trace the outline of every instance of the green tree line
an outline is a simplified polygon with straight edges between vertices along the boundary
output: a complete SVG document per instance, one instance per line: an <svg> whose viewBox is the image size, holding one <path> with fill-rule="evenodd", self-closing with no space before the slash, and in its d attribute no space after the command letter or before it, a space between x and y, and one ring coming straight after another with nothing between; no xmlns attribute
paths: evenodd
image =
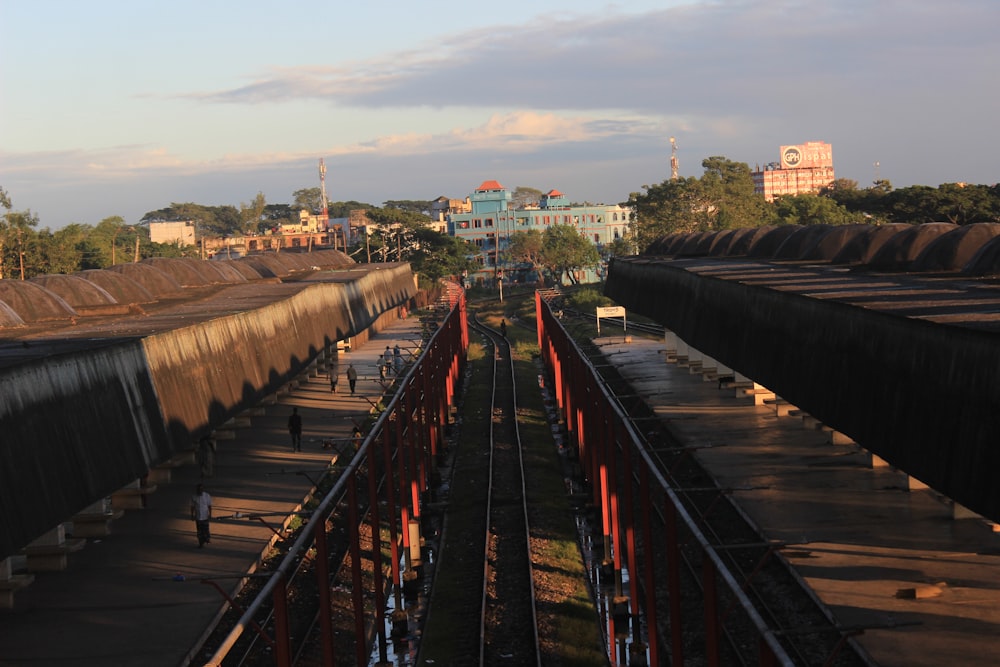
<svg viewBox="0 0 1000 667"><path fill-rule="evenodd" d="M668 234L788 224L808 225L817 224L836 225L858 223L868 224L946 222L965 224L1000 221L1000 185L944 184L938 187L914 186L896 189L886 180L877 181L869 188L859 188L857 183L849 179L838 179L818 193L776 197L773 202L766 201L763 194L755 193L750 166L721 157L709 157L702 162L703 176L664 181L658 185L642 185L643 192L632 193L626 205L634 208L632 235L638 251Z"/></svg>
<svg viewBox="0 0 1000 667"><path fill-rule="evenodd" d="M9 194L0 186L0 279L26 279L45 274L67 274L155 257L198 256L197 247L150 242L149 222L194 220L197 238L215 238L263 233L296 219L301 209L317 215L323 209L320 188L306 188L293 193L293 204L268 204L260 192L250 202L234 206L209 206L192 203L175 203L163 208L147 212L138 224L128 224L121 216L111 216L94 225L74 223L56 231L39 227L40 218L29 210L15 211ZM347 218L351 211L364 210L374 230L367 242L347 250L356 261L409 261L417 273L432 281L470 268L469 256L473 254L465 242L435 231L427 226L431 219L417 211L428 210L430 202L406 202L406 208L380 207L356 201L327 203L330 218Z"/></svg>

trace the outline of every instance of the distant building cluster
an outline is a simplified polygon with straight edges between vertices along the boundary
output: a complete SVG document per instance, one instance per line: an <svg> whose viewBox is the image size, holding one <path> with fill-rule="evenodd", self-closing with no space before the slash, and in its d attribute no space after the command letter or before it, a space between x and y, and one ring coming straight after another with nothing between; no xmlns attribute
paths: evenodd
<svg viewBox="0 0 1000 667"><path fill-rule="evenodd" d="M755 192L763 194L766 200L770 202L778 196L816 193L833 183L835 179L831 144L816 141L803 144L780 146L780 161L767 163L763 168L758 167L752 174Z"/></svg>
<svg viewBox="0 0 1000 667"><path fill-rule="evenodd" d="M625 236L632 209L616 205L572 205L564 194L556 190L551 190L542 196L539 204L516 209L512 207L512 193L494 179L482 183L464 203L459 200L448 200L447 233L467 241L477 249L476 260L482 268L481 275L491 275L503 270L511 272L516 280L516 268L504 254L512 235L533 230L542 231L553 225L570 225L600 249ZM438 202L443 206L445 198L438 198Z"/></svg>

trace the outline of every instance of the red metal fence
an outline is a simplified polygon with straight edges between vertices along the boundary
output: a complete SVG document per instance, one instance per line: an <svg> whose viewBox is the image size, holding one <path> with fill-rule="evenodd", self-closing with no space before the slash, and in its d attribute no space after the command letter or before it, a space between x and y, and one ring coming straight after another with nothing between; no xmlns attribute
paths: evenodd
<svg viewBox="0 0 1000 667"><path fill-rule="evenodd" d="M338 561L328 553L335 523L346 526L351 567L351 604L355 629L353 639L357 665L368 663L367 628L374 627L383 651L386 644L386 591L394 590L398 598L411 565L411 547L418 550L421 503L442 446L449 410L464 366L468 344L467 319L464 294L457 288L448 292L449 313L437 326L413 366L398 383L395 392L349 464L310 515L306 529L301 532L229 634L205 665L221 665L249 629L269 646L279 667L291 665L294 652L289 587L296 577L314 576L319 599L319 631L323 664L334 665L334 625L331 580ZM370 589L363 579L361 568L361 527L370 526L370 552L378 566L372 568ZM253 619L270 603L273 608L273 629L270 633ZM387 562L380 556L385 548L391 555ZM383 530L388 533L387 545L382 542ZM392 581L385 581L382 573L387 572ZM394 609L403 609L399 598Z"/></svg>
<svg viewBox="0 0 1000 667"><path fill-rule="evenodd" d="M757 664L768 666L795 664L744 592L744 585L726 567L718 552L683 505L674 488L644 447L642 438L602 378L537 292L536 315L540 354L553 380L555 400L566 428L569 446L577 452L586 487L591 489L593 506L599 509L604 543L605 563L615 580L615 606L627 607L628 614L609 614L608 637L617 636L615 624L628 623L628 618L644 619L650 664L682 667L691 644L684 639L698 633L703 639L698 651L709 666L722 665L724 633L750 635ZM693 559L701 564L692 584L681 579L682 566L690 566ZM700 600L700 619L692 608L691 599ZM682 549L697 556L682 560ZM621 664L613 654L612 664ZM662 524L653 524L662 515Z"/></svg>

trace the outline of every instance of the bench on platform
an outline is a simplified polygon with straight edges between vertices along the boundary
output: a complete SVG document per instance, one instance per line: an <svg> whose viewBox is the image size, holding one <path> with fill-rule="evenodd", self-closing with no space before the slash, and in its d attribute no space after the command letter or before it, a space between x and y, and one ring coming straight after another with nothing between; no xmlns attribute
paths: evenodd
<svg viewBox="0 0 1000 667"><path fill-rule="evenodd" d="M14 596L15 592L24 588L33 583L35 577L31 574L15 574L12 563L12 559L9 557L0 561L0 609L12 609L14 604Z"/></svg>
<svg viewBox="0 0 1000 667"><path fill-rule="evenodd" d="M136 480L135 482L114 492L111 496L111 504L114 509L143 509L146 505L146 496L153 493L157 490L157 484L142 484L140 480Z"/></svg>
<svg viewBox="0 0 1000 667"><path fill-rule="evenodd" d="M124 516L124 510L118 509L109 509L101 512L85 512L75 515L71 521L73 525L72 533L73 537L103 537L111 534L111 522Z"/></svg>
<svg viewBox="0 0 1000 667"><path fill-rule="evenodd" d="M796 407L781 397L776 396L774 399L764 399L764 405L774 408L777 417L790 416L792 412L798 412Z"/></svg>
<svg viewBox="0 0 1000 667"><path fill-rule="evenodd" d="M17 591L27 587L34 581L34 574L12 574L5 578L0 578L0 609L12 609L14 605L14 595Z"/></svg>
<svg viewBox="0 0 1000 667"><path fill-rule="evenodd" d="M151 468L147 474L147 482L154 486L158 484L171 482L173 469L187 465L196 463L196 451L193 449L180 452L168 460L158 464Z"/></svg>
<svg viewBox="0 0 1000 667"><path fill-rule="evenodd" d="M69 554L82 550L86 545L86 538L76 538L64 539L61 543L51 544L32 544L20 551L25 555L26 569L32 572L40 572L61 571L67 568Z"/></svg>

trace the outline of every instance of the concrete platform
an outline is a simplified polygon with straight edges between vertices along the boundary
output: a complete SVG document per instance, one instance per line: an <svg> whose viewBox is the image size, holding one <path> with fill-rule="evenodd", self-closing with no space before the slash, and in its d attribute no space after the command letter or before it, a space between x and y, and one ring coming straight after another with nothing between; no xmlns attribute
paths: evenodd
<svg viewBox="0 0 1000 667"><path fill-rule="evenodd" d="M0 665L147 666L173 667L186 663L205 629L225 603L213 588L199 581L213 578L227 591L236 586L236 576L249 571L273 535L270 527L244 517L249 514L269 515L271 525L278 529L284 516L296 509L312 488L308 477L318 478L337 451L323 448L324 439L347 443L355 422L361 423L382 392L375 363L387 344L411 350L421 337L421 323L413 315L376 334L363 346L340 355L338 393L331 393L328 373L312 376L264 410L254 411L246 425L236 428L232 439L219 439L213 476L203 481L213 498L212 542L199 550L189 510L190 497L201 476L199 467L189 464L172 468L169 483L160 483L143 510L125 512L108 536L88 539L87 547L70 555L66 571L36 574L34 582L15 593L12 610L0 610ZM303 417L302 451L293 453L286 423L294 405ZM356 396L351 396L344 373L352 361L359 372Z"/></svg>
<svg viewBox="0 0 1000 667"><path fill-rule="evenodd" d="M858 641L880 665L903 667L990 664L1000 661L1000 539L982 519L952 520L952 506L931 490L908 491L906 475L889 467L872 468L866 452L856 446L832 446L826 433L802 428L800 417L777 417L773 406L755 406L749 398L735 398L731 392L664 361L663 342L637 338L627 345L619 338L598 341L605 355L647 400L681 441L694 445L713 445L695 454L725 487L767 487L751 491L734 491L733 496L771 539L807 544L795 547L794 566L843 625L867 628Z"/></svg>

